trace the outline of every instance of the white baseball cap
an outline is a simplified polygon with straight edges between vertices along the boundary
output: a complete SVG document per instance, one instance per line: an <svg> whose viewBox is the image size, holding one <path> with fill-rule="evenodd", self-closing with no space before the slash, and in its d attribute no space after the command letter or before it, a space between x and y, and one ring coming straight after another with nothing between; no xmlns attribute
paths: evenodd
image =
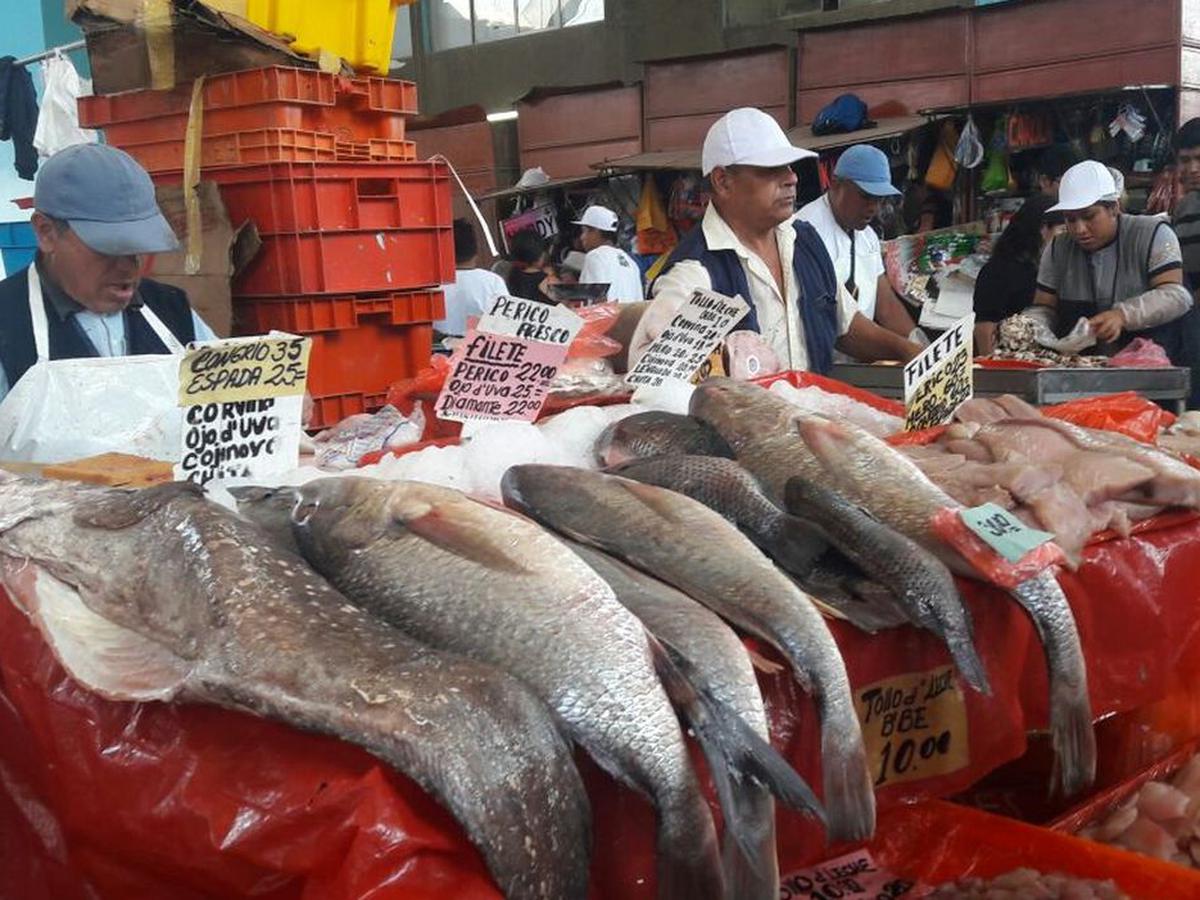
<svg viewBox="0 0 1200 900"><path fill-rule="evenodd" d="M580 220L576 220L572 224L577 225L588 226L603 232L615 232L618 227L618 217L613 211L603 206L593 205L586 209Z"/></svg>
<svg viewBox="0 0 1200 900"><path fill-rule="evenodd" d="M702 172L707 177L714 168L741 165L769 168L790 164L802 159L817 157L817 153L791 145L776 119L756 108L745 107L731 110L711 126L704 141L702 153Z"/></svg>
<svg viewBox="0 0 1200 900"><path fill-rule="evenodd" d="M1047 211L1076 211L1085 209L1098 203L1119 200L1120 192L1109 169L1100 162L1092 160L1086 160L1069 168L1063 175L1059 185L1059 202Z"/></svg>

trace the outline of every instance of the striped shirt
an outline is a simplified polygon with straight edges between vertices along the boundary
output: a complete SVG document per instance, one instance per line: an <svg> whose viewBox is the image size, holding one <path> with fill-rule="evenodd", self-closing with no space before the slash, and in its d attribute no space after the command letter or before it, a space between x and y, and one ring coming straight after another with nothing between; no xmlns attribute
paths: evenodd
<svg viewBox="0 0 1200 900"><path fill-rule="evenodd" d="M1186 194L1177 206L1172 226L1179 240L1186 282L1192 290L1200 289L1200 191L1194 191Z"/></svg>

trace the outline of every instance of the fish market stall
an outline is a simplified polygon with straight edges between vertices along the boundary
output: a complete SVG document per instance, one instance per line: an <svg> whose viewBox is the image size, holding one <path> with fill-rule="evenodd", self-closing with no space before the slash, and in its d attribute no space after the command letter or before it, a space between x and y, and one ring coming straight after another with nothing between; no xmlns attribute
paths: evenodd
<svg viewBox="0 0 1200 900"><path fill-rule="evenodd" d="M31 622L11 603L0 604L0 732L9 737L0 746L0 833L16 855L0 852L0 875L30 898L88 896L85 884L106 896L212 896L296 897L499 897L476 843L417 783L352 744L237 711L186 703L132 703L103 698L69 676ZM847 674L880 821L870 849L899 876L937 881L963 875L998 876L1013 868L900 865L896 830L911 826L908 801L955 796L1027 751L1030 736L1051 726L1051 687L1038 636L1027 613L1000 587L960 577L955 584L973 624L973 642L990 695L968 685L945 641L932 631L905 624L869 632L836 616L827 623ZM1200 623L1195 615L1200 519L1191 511L1167 511L1131 525L1126 538L1110 530L1091 535L1072 570L1059 573L1086 663L1089 722L1143 708L1169 694L1200 652ZM399 449L358 471L381 479L438 479L455 469L458 487L499 499L509 467L572 466L579 486L596 478L593 446L614 455L621 441L596 435L653 407L617 403L606 407L583 405L537 425L514 423L469 429L465 438ZM655 815L651 803L605 774L577 748L575 756L591 801L593 838L589 897L656 897ZM822 785L822 725L813 701L793 676L790 659L761 638L748 637L773 746L810 785ZM824 379L792 372L763 392L871 427L895 430L899 404ZM785 879L851 845L829 846L822 826L781 804L776 817L779 868ZM946 435L933 432L905 450L920 466ZM1063 862L1058 870L1082 878L1114 873ZM720 565L727 536L705 538ZM1064 422L1079 420L1079 404L1052 412ZM704 776L708 805L719 812L718 795ZM297 472L297 483L328 472ZM1121 881L1127 892L1152 881ZM882 473L878 490L896 488ZM697 746L691 760L705 771Z"/></svg>

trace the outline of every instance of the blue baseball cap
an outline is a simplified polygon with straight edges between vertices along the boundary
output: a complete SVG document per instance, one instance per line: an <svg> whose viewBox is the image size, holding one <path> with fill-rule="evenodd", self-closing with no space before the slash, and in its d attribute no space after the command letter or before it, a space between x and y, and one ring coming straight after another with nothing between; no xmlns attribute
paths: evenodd
<svg viewBox="0 0 1200 900"><path fill-rule="evenodd" d="M53 218L66 221L84 244L97 253L114 256L138 255L174 251L180 244L157 204L153 182L142 166L127 153L114 147L98 144L79 144L58 152L42 164L37 175L34 194L34 209Z"/></svg>
<svg viewBox="0 0 1200 900"><path fill-rule="evenodd" d="M887 156L875 146L859 144L847 148L839 158L834 170L835 177L853 182L866 193L878 197L898 195L902 193L891 184L891 174Z"/></svg>

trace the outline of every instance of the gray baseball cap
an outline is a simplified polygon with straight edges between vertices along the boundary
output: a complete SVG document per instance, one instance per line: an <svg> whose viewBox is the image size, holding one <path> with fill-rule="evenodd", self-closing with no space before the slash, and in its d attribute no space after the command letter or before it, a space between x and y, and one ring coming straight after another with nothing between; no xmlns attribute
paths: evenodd
<svg viewBox="0 0 1200 900"><path fill-rule="evenodd" d="M103 144L79 144L58 152L40 166L35 186L34 209L44 214L67 222L83 243L99 254L117 256L158 253L177 250L179 242L157 205L153 181L141 165L123 150Z"/></svg>

